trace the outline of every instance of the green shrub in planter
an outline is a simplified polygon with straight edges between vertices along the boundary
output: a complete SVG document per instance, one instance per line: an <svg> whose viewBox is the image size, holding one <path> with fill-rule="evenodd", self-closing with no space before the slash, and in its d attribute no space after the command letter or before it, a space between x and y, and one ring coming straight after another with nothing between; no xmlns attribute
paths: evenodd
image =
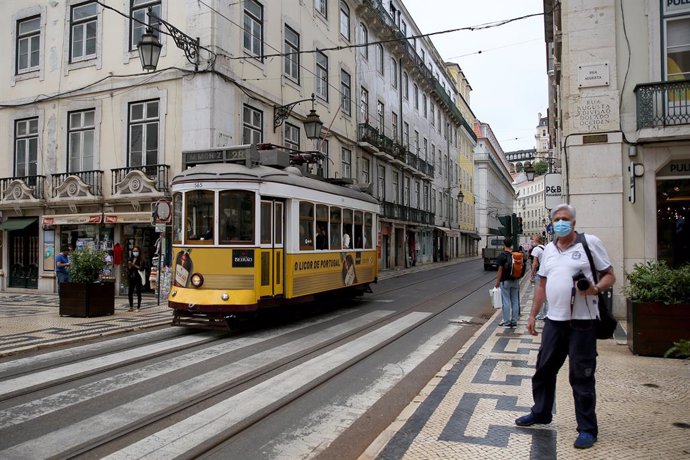
<svg viewBox="0 0 690 460"><path fill-rule="evenodd" d="M103 251L86 249L74 250L70 256L72 263L68 268L71 283L92 283L98 281L100 275L105 266L105 255Z"/></svg>
<svg viewBox="0 0 690 460"><path fill-rule="evenodd" d="M656 302L668 305L673 304L685 304L690 303L690 265L684 265L678 268L669 267L665 261L649 261L643 264L636 264L631 272L625 274L629 284L624 289L624 294L634 302Z"/></svg>

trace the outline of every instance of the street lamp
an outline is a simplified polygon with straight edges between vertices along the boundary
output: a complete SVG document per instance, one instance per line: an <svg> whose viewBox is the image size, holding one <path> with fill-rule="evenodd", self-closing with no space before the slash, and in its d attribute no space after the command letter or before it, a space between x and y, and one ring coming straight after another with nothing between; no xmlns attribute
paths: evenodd
<svg viewBox="0 0 690 460"><path fill-rule="evenodd" d="M315 110L315 96L312 92L311 98L297 101L281 106L274 106L274 119L273 117L274 132L290 115L294 107L301 102L311 101L312 107L303 124L304 124L305 132L308 139L315 140L320 138L323 124Z"/></svg>
<svg viewBox="0 0 690 460"><path fill-rule="evenodd" d="M535 169L531 164L527 164L529 165L525 166L524 171L529 182L533 181L535 176Z"/></svg>
<svg viewBox="0 0 690 460"><path fill-rule="evenodd" d="M215 61L216 54L204 47L200 46L198 37L194 39L159 17L153 12L150 6L148 10L149 24L154 23L161 24L167 29L167 33L172 37L177 47L183 50L189 63L193 64L196 72L198 71L199 59L199 52L202 48L212 56L212 62ZM142 36L140 41L137 46L138 47L142 68L146 71L155 71L159 59L162 46L150 25L147 25L146 31ZM160 28L156 31L161 32Z"/></svg>
<svg viewBox="0 0 690 460"><path fill-rule="evenodd" d="M457 197L458 202L461 203L464 201L464 193L461 191L459 191Z"/></svg>

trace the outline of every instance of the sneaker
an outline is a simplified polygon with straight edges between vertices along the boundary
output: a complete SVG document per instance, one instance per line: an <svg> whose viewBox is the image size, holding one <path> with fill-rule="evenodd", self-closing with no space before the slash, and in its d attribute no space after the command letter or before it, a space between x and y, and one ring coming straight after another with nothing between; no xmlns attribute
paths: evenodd
<svg viewBox="0 0 690 460"><path fill-rule="evenodd" d="M501 326L508 327L510 326L510 322L502 321L497 325Z"/></svg>
<svg viewBox="0 0 690 460"><path fill-rule="evenodd" d="M510 327L517 327L517 322L511 322L510 325Z"/></svg>
<svg viewBox="0 0 690 460"><path fill-rule="evenodd" d="M586 449L592 447L597 440L596 436L593 435L587 432L580 432L577 438L574 443L574 447L580 449Z"/></svg>
<svg viewBox="0 0 690 460"><path fill-rule="evenodd" d="M537 424L546 424L551 423L551 419L547 420L539 420L531 413L520 417L515 420L515 425L523 427L531 426Z"/></svg>

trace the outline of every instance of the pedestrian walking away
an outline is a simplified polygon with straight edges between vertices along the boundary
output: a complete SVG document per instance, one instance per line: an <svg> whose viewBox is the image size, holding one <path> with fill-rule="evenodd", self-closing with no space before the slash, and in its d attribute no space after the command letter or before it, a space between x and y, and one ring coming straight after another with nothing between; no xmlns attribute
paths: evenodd
<svg viewBox="0 0 690 460"><path fill-rule="evenodd" d="M517 426L526 426L551 423L555 396L557 375L566 358L569 358L569 380L573 393L578 435L574 443L575 448L585 449L593 446L598 437L598 423L596 413L596 401L595 378L597 350L595 322L598 316L598 293L609 288L616 282L607 251L599 238L591 234L579 235L575 231L576 209L567 203L552 208L551 215L556 240L544 248L527 329L531 335L536 336L536 317L546 299L550 305L545 321L534 374L532 378L532 390L534 403L529 414L520 417L515 420ZM581 239L585 238L591 252L594 266L599 275L599 280L595 285L591 267Z"/></svg>
<svg viewBox="0 0 690 460"><path fill-rule="evenodd" d="M510 272L509 263L512 262L512 238L504 238L504 251L497 258L498 271L496 280L495 287L501 289L502 307L502 320L498 325L508 327L516 327L519 316L519 279L512 276Z"/></svg>
<svg viewBox="0 0 690 460"><path fill-rule="evenodd" d="M147 265L139 247L135 246L133 249L132 254L128 262L128 289L129 311L133 312L133 295L136 290L137 296L137 310L140 310L141 304L141 297L142 287L145 281Z"/></svg>
<svg viewBox="0 0 690 460"><path fill-rule="evenodd" d="M530 281L531 285L535 283L536 274L541 261L544 249L544 240L542 236L538 235L534 235L532 239L532 249L530 253L530 256L532 260L531 266ZM535 319L541 320L545 319L548 309L548 302L545 301L541 310Z"/></svg>

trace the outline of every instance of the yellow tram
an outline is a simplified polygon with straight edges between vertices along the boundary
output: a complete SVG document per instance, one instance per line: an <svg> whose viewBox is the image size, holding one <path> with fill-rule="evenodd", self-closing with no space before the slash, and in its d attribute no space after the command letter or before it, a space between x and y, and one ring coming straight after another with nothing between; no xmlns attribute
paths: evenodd
<svg viewBox="0 0 690 460"><path fill-rule="evenodd" d="M185 152L185 164L193 165L172 179L173 212L172 227L173 281L168 298L169 306L174 312L173 325L222 325L239 314L316 298L325 294L357 295L369 290L369 284L377 281L378 259L375 243L379 202L370 195L359 190L310 177L291 164L291 155L287 151L272 149L259 151L252 145L237 149L221 149L199 152Z"/></svg>

